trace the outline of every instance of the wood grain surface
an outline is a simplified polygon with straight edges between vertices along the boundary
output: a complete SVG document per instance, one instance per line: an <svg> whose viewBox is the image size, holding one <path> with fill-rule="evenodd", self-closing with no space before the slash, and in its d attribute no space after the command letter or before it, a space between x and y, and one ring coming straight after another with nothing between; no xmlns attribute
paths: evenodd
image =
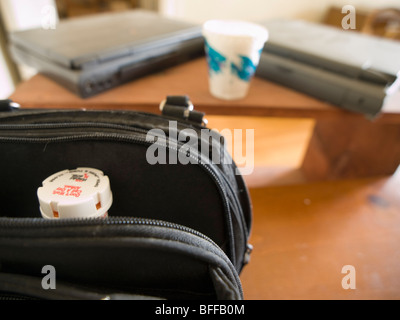
<svg viewBox="0 0 400 320"><path fill-rule="evenodd" d="M254 208L254 219L251 239L254 249L251 260L242 273L241 278L246 299L264 300L277 299L400 299L400 198L398 192L400 188L400 178L398 174L391 177L318 183L250 189ZM345 290L342 286L342 279L347 275L342 273L342 268L347 265L355 266L356 275L355 279L356 289Z"/></svg>

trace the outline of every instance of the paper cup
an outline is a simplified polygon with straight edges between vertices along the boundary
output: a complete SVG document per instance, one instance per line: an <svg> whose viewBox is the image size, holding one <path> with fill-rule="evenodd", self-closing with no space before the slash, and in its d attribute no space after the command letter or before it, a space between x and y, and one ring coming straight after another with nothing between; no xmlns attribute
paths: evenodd
<svg viewBox="0 0 400 320"><path fill-rule="evenodd" d="M209 71L209 88L212 95L218 98L228 100L232 100L244 98L248 93L250 82L253 77L259 62L261 52L268 38L268 30L262 26L248 22L233 20L209 20L203 24L202 34L205 40L205 48Z"/></svg>

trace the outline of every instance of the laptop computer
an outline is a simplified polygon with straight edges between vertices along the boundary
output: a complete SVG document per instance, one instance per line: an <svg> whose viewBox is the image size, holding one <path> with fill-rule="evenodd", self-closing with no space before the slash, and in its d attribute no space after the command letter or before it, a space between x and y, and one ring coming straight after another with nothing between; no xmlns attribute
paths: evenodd
<svg viewBox="0 0 400 320"><path fill-rule="evenodd" d="M345 109L365 114L369 117L374 117L379 114L387 98L400 86L398 78L400 70L400 42L366 35L319 24L300 20L271 20L262 24L269 30L270 37L262 52L259 65L257 71L257 75L305 93L334 104Z"/></svg>
<svg viewBox="0 0 400 320"><path fill-rule="evenodd" d="M199 56L204 54L204 42L201 33L201 26L173 20L161 16L154 12L139 9L122 12L106 13L61 21L54 30L46 30L41 28L11 33L10 38L10 49L13 57L17 63L26 64L34 68L58 82L81 97L89 97L105 91L126 82Z"/></svg>

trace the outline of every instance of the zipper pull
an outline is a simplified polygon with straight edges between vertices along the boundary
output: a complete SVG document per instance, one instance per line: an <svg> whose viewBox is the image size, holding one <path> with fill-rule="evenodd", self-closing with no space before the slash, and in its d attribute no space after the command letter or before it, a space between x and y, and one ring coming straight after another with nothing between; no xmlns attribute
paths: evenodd
<svg viewBox="0 0 400 320"><path fill-rule="evenodd" d="M16 103L9 99L3 99L5 100L0 100L0 112L6 112L15 111L15 110L20 108L20 105L17 103Z"/></svg>

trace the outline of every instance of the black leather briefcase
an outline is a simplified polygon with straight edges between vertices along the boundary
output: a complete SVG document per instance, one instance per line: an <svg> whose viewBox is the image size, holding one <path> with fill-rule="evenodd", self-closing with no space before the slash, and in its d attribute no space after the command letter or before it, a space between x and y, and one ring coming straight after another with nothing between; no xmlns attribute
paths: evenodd
<svg viewBox="0 0 400 320"><path fill-rule="evenodd" d="M251 248L248 242L252 218L250 198L244 181L226 148L222 136L206 128L204 114L194 110L187 97L167 97L162 106L162 115L125 111L44 110L16 109L10 101L1 101L0 132L1 176L0 195L2 204L0 210L0 296L7 297L50 299L244 299L239 274L248 261ZM82 167L96 168L108 175L112 190L113 202L106 218L43 219L40 214L37 190L46 178L59 171ZM171 158L179 161L170 163ZM52 281L57 285L51 288Z"/></svg>

